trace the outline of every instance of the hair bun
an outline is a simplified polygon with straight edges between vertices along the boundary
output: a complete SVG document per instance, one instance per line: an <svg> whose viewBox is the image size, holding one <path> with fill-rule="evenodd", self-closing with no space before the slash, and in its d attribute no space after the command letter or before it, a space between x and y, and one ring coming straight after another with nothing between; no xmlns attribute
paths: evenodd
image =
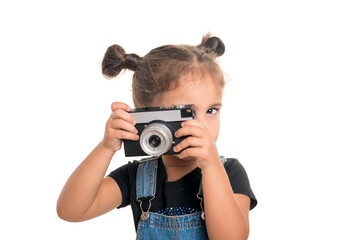
<svg viewBox="0 0 360 240"><path fill-rule="evenodd" d="M219 57L224 54L225 50L225 45L221 39L217 37L212 37L210 33L207 33L203 38L201 42L202 43L198 45L198 47L203 49L208 53L212 53L216 54L217 57Z"/></svg>
<svg viewBox="0 0 360 240"><path fill-rule="evenodd" d="M209 34L208 34L204 36L200 45L197 46L204 49L205 49L206 52L210 53L214 53L218 57L223 55L225 51L225 46L223 42L220 38L216 37L213 37Z"/></svg>
<svg viewBox="0 0 360 240"><path fill-rule="evenodd" d="M134 71L137 69L139 62L142 58L140 57L136 54L126 54L124 49L120 46L116 44L115 44L109 47L108 47L108 48L104 56L102 63L102 72L105 77L110 78L116 77L123 69L128 69Z"/></svg>

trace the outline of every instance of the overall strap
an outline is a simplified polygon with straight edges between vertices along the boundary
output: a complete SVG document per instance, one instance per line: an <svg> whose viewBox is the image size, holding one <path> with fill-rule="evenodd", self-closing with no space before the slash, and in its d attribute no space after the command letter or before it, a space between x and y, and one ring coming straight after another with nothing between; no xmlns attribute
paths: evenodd
<svg viewBox="0 0 360 240"><path fill-rule="evenodd" d="M146 158L139 161L137 172L136 181L136 188L137 200L140 204L140 208L142 213L140 217L142 220L146 220L149 216L149 212L151 205L151 201L155 198L156 186L157 175L158 163L158 157L149 157L151 158ZM148 207L146 211L143 210L142 204L144 200L148 200Z"/></svg>
<svg viewBox="0 0 360 240"><path fill-rule="evenodd" d="M146 158L139 161L138 170L137 168L136 184L136 188L137 198L139 199L141 198L152 197L155 195L156 187L156 181L158 165L158 157L153 157L149 158Z"/></svg>

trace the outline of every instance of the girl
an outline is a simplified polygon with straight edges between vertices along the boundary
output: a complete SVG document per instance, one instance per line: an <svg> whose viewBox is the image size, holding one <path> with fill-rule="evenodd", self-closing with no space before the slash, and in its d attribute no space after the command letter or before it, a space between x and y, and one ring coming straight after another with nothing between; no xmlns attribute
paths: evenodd
<svg viewBox="0 0 360 240"><path fill-rule="evenodd" d="M124 68L134 71L132 88L135 107L167 106L193 104L196 112L196 119L184 122L179 130L175 132L176 137L189 136L174 147L175 155L165 155L131 162L117 169L104 178L110 162L116 152L121 148L123 140L139 141L134 119L129 112L130 108L126 103L114 102L111 107L112 113L107 122L103 140L78 167L67 181L58 199L57 210L59 217L68 221L82 221L96 217L116 208L131 205L138 239L247 239L249 232L249 210L255 207L257 202L251 189L247 175L241 164L235 159L220 157L216 146L220 125L220 113L224 84L224 76L215 59L224 53L226 47L219 38L206 35L199 46L179 45L167 45L156 48L143 57L133 54L126 54L122 46L114 45L108 48L103 59L102 70L104 76L110 78L117 76Z"/></svg>

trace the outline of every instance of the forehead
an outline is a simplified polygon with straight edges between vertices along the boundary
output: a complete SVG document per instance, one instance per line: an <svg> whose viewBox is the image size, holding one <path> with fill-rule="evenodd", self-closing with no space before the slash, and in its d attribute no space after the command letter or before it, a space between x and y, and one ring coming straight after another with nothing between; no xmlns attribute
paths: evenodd
<svg viewBox="0 0 360 240"><path fill-rule="evenodd" d="M200 77L189 75L184 75L180 80L178 84L174 89L167 91L163 93L160 99L160 105L172 105L185 104L206 105L211 105L217 103L221 103L223 91L223 87L220 84L210 77L206 76Z"/></svg>

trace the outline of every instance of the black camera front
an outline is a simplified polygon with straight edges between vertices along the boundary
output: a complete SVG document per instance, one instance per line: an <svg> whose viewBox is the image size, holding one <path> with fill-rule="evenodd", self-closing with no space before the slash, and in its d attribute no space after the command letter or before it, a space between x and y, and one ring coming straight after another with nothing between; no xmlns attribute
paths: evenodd
<svg viewBox="0 0 360 240"><path fill-rule="evenodd" d="M181 123L187 120L196 119L194 105L182 105L180 106L173 106L169 108L158 107L134 109L129 112L135 120L138 133L140 137L139 141L125 140L124 141L125 156L143 156L147 155L154 156L158 156L172 154L176 154L173 150L174 146L187 137L175 138L174 133L181 127Z"/></svg>

